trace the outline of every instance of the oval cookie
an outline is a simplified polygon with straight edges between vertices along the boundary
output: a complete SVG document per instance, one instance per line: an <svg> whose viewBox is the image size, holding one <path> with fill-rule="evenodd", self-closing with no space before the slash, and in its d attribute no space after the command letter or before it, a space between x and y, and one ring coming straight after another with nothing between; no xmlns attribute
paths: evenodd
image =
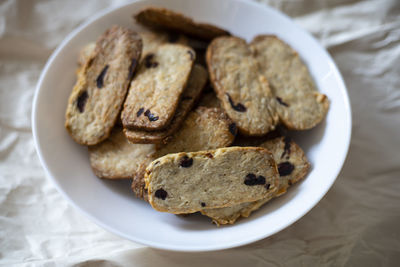
<svg viewBox="0 0 400 267"><path fill-rule="evenodd" d="M85 62L84 66L79 69L77 81L69 98L66 115L65 127L76 142L83 145L94 145L106 139L109 135L115 123L125 97L142 50L142 42L140 36L136 33L128 29L118 26L113 26L102 35L96 43L95 51L90 53L90 58Z"/></svg>

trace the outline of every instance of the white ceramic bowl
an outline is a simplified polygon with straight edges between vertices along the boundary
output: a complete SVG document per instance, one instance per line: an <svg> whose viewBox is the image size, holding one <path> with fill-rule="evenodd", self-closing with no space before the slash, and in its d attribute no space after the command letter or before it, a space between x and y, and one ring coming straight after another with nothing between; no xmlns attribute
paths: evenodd
<svg viewBox="0 0 400 267"><path fill-rule="evenodd" d="M287 227L303 216L320 201L334 182L342 166L348 150L351 133L351 112L347 92L340 74L329 54L320 46L316 40L295 24L286 16L271 8L248 1L234 0L167 0L150 0L148 1L137 1L112 10L106 10L94 16L67 36L48 61L41 75L34 98L32 119L34 140L42 164L48 176L59 190L70 203L98 224L111 232L136 242L162 249L182 251L202 251L223 249L247 244L269 236ZM199 21L209 22L227 29L233 34L245 38L250 41L256 34L269 33L275 34L295 48L309 67L320 91L328 96L331 101L331 106L325 121L312 130L293 134L295 139L305 151L312 165L312 169L304 181L292 187L286 195L272 201L246 219L240 219L235 225L216 228L208 218L200 216L181 217L155 211L146 203L134 197L130 190L130 181L105 181L96 177L90 168L87 149L75 143L67 133L64 127L64 115L68 98L75 81L75 71L78 52L85 44L94 40L109 27L114 24L136 28L133 24L132 14L147 5L160 5L179 11Z"/></svg>

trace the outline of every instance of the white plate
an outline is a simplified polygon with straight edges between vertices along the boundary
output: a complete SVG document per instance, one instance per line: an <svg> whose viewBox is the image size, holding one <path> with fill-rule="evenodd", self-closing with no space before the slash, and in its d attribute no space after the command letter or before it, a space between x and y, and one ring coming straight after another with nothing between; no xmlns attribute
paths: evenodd
<svg viewBox="0 0 400 267"><path fill-rule="evenodd" d="M32 119L34 140L42 164L46 172L57 188L73 206L80 210L98 224L111 232L136 242L157 248L181 251L202 251L223 249L247 244L269 236L287 227L303 216L320 201L334 182L341 168L347 154L351 133L351 113L347 92L340 74L332 59L313 37L300 28L284 15L273 9L249 1L231 0L168 0L151 0L147 1L137 1L112 10L107 10L95 16L72 32L61 44L49 59L41 75L34 98ZM146 203L135 198L130 190L130 182L105 181L97 178L93 173L89 164L87 149L73 142L64 128L64 115L68 98L75 81L76 60L79 50L87 43L94 40L109 27L114 24L133 27L132 14L148 4L164 6L181 12L197 20L212 23L227 29L235 35L251 40L256 34L267 33L275 34L295 48L307 64L321 92L327 94L332 103L325 121L312 130L294 134L294 138L306 152L312 166L311 172L304 181L292 187L287 194L269 203L246 219L240 219L234 226L215 227L208 218L200 216L181 217L165 213L156 212Z"/></svg>

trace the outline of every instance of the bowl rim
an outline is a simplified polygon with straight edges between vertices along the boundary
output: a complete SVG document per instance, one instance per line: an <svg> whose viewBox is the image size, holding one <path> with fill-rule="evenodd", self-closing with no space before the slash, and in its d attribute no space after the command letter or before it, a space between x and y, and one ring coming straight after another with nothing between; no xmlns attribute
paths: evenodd
<svg viewBox="0 0 400 267"><path fill-rule="evenodd" d="M325 48L320 44L316 38L298 25L287 15L272 7L257 2L244 0L234 0L234 1L253 6L254 7L272 12L286 20L292 22L295 29L303 34L308 35L312 40L320 46L322 51L328 59L333 71L334 78L338 82L345 106L346 112L348 115L346 128L347 130L345 144L345 151L338 160L338 167L333 176L335 177L323 191L315 203L295 216L284 224L273 231L256 237L241 240L227 244L213 244L203 248L196 247L172 245L168 246L151 241L133 237L122 232L106 224L79 206L62 188L51 172L44 158L37 133L38 110L37 105L42 85L47 75L48 70L58 55L73 38L86 27L106 15L115 11L131 5L138 2L146 2L146 0L135 0L113 7L109 7L101 10L87 19L68 34L57 47L48 59L41 73L36 86L33 100L31 120L32 120L32 130L34 145L36 149L39 160L44 170L46 175L57 190L74 208L83 214L96 224L109 232L134 242L155 248L169 251L192 252L217 251L242 246L264 239L277 233L290 226L301 218L317 205L330 189L340 173L347 157L350 145L352 132L352 112L347 88L338 68L335 62Z"/></svg>

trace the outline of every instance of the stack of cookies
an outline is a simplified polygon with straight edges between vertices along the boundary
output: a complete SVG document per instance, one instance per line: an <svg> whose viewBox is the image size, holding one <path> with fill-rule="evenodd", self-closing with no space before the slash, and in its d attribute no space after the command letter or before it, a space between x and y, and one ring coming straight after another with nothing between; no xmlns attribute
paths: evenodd
<svg viewBox="0 0 400 267"><path fill-rule="evenodd" d="M81 51L78 58L77 81L68 100L65 126L72 138L78 143L88 147L91 165L96 176L106 179L132 179L132 190L136 196L148 202L155 210L177 214L188 214L198 212L211 218L217 225L232 224L240 217L246 217L271 199L281 195L293 184L306 176L310 166L302 149L288 137L276 137L277 129L302 130L310 129L322 121L330 106L326 96L318 92L306 66L294 50L274 35L259 35L250 43L215 26L197 22L179 13L162 8L147 7L134 16L135 21L145 27L146 31L138 32L119 26L112 26L94 43L87 44Z"/></svg>

